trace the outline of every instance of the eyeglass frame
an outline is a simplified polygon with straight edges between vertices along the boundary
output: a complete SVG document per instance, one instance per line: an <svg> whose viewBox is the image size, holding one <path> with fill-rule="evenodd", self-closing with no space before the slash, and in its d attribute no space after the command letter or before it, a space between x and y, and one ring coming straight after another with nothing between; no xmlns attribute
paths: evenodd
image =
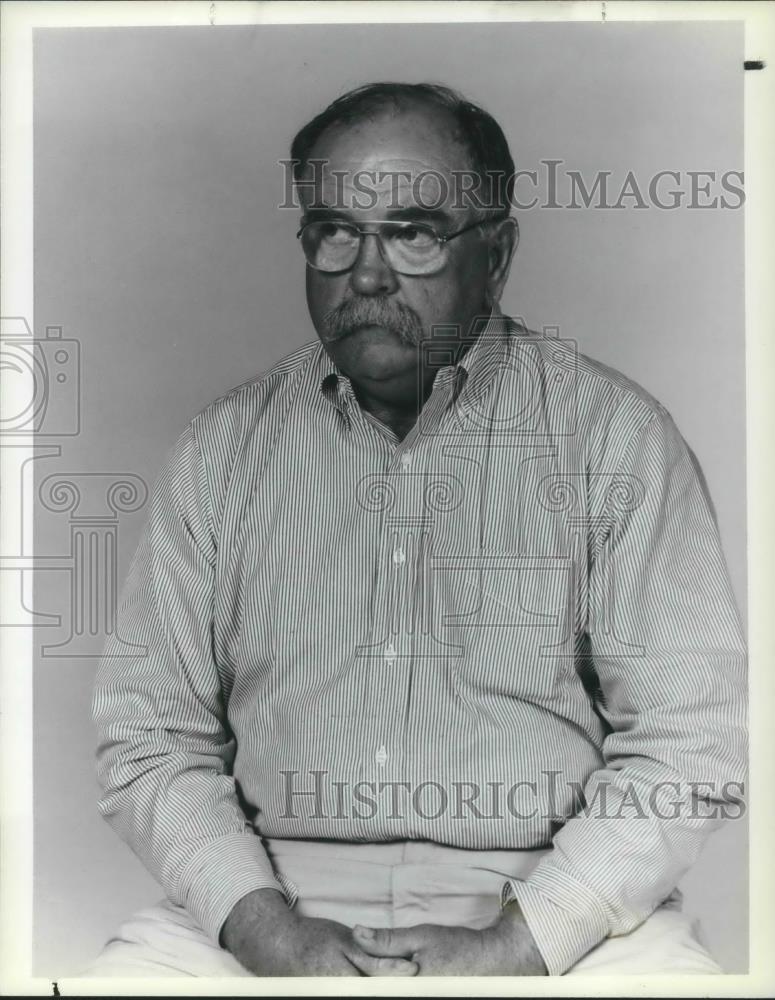
<svg viewBox="0 0 775 1000"><path fill-rule="evenodd" d="M306 264L314 270L327 274L341 274L349 272L355 266L363 244L364 237L371 235L376 237L381 257L390 267L394 272L400 274L404 273L395 269L385 256L384 248L379 231L371 232L363 230L358 224L345 219L330 218L328 219L311 219L304 223L296 234L296 239L301 239L303 232L308 226L325 222L337 222L357 232L360 239L359 246L352 264L346 268L334 271L329 271L311 264L305 252ZM439 236L431 224L412 220L374 220L364 225L392 225L404 228L415 226L432 231L439 246L443 246L455 238L480 226L487 225L508 220L511 216L507 213L493 218L478 220L450 234ZM424 277L423 272L404 274L404 276ZM446 265L446 261L439 270L430 274L438 273Z"/></svg>

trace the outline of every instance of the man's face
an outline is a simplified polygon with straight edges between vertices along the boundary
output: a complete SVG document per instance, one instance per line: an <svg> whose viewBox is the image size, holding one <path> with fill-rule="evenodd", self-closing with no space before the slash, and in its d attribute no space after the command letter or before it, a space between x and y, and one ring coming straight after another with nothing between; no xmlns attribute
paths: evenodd
<svg viewBox="0 0 775 1000"><path fill-rule="evenodd" d="M456 326L465 337L475 318L489 313L489 302L496 300L509 269L492 251L492 241L479 226L445 245L446 263L443 269L431 275L411 276L396 273L381 254L377 238L365 236L353 268L343 273L326 273L308 267L306 281L308 308L317 333L336 365L354 381L386 396L403 395L409 382L416 383L421 354L419 345L437 325ZM454 172L472 169L465 149L450 136L453 122L422 107L396 114L386 113L354 125L332 127L321 136L308 158L326 161L314 203L323 202L327 209L311 208L309 194L305 198L305 220L334 217L362 225L386 220L430 222L440 235L453 234L478 218L470 204L456 204ZM446 187L446 199L439 205L439 195ZM430 170L442 175L445 183L440 183Z"/></svg>

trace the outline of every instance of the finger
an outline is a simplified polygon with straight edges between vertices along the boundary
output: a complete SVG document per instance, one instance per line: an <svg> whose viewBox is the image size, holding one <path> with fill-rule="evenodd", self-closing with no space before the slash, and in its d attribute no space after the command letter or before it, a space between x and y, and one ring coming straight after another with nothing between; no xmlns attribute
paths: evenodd
<svg viewBox="0 0 775 1000"><path fill-rule="evenodd" d="M367 928L361 925L356 925L353 929L353 937L359 947L369 954L378 957L394 957L411 959L414 952L418 950L420 943L412 929L379 929Z"/></svg>
<svg viewBox="0 0 775 1000"><path fill-rule="evenodd" d="M348 959L364 976L412 977L419 973L419 966L416 962L401 958L394 958L376 957L368 954L360 949L355 949L346 955Z"/></svg>

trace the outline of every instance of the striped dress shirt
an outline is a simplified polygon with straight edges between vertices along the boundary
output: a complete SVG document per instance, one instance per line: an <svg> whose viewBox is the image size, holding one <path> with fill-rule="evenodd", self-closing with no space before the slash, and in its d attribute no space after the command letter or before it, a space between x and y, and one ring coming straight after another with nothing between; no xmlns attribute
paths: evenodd
<svg viewBox="0 0 775 1000"><path fill-rule="evenodd" d="M273 870L261 837L362 842L419 839L470 849L550 847L528 879L503 886L518 901L550 973L559 975L604 938L634 929L668 896L718 822L741 812L746 753L745 649L712 509L690 452L665 409L634 382L578 353L571 342L538 336L495 313L484 333L470 344L431 339L424 346L440 369L416 424L403 440L359 406L351 384L316 341L204 408L182 433L153 491L148 521L120 600L115 635L137 646L136 656L109 641L99 666L94 698L102 813L145 863L172 901L184 906L215 940L235 902L255 888L279 887L292 905L297 888Z"/></svg>

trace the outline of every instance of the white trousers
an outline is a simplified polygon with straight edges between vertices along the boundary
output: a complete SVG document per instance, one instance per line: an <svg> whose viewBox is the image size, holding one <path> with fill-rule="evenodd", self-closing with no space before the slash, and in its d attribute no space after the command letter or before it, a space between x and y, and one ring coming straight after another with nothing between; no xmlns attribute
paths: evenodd
<svg viewBox="0 0 775 1000"><path fill-rule="evenodd" d="M376 844L271 840L265 842L275 868L294 882L299 891L297 910L301 915L328 918L349 926L406 927L421 923L485 928L497 920L501 887L506 878L526 878L545 851L470 851L423 842ZM203 931L185 910L166 900L135 914L119 928L84 976L93 977L140 976L243 977L252 975ZM676 893L635 930L626 935L608 938L583 957L566 975L718 974L722 971L699 941L699 927L681 913L680 896Z"/></svg>

